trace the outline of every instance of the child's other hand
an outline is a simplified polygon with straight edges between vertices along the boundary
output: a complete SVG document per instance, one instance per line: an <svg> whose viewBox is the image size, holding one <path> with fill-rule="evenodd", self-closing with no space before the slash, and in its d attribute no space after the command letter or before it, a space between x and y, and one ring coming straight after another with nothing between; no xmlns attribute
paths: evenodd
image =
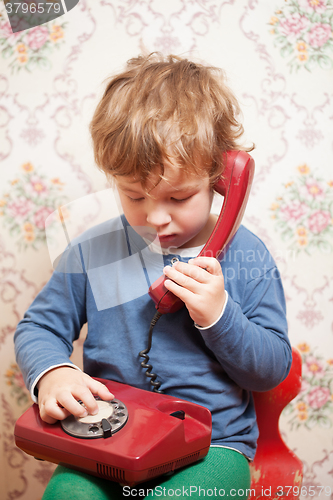
<svg viewBox="0 0 333 500"><path fill-rule="evenodd" d="M38 401L41 419L46 422L52 424L58 420L62 420L71 414L77 417L83 417L89 414L96 414L98 411L98 406L93 394L98 396L103 400L110 400L114 397L109 391L105 385L93 379L88 375L74 368L64 366L53 369L43 375L38 383ZM83 407L77 400L81 400L85 407Z"/></svg>
<svg viewBox="0 0 333 500"><path fill-rule="evenodd" d="M165 266L164 273L170 280L165 280L165 287L181 299L185 304L193 321L203 327L209 326L217 320L221 313L226 299L224 284L224 280L220 264L215 258L209 257L198 257L190 260L188 263L178 262L172 266Z"/></svg>

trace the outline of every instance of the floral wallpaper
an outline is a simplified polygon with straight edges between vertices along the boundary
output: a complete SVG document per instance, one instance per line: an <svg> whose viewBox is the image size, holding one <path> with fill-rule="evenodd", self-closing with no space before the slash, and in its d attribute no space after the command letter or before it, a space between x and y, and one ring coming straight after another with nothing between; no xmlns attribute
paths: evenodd
<svg viewBox="0 0 333 500"><path fill-rule="evenodd" d="M315 351L312 347L306 343L296 345L300 351L303 359L302 386L299 394L288 406L284 411L285 415L289 417L290 430L303 426L310 430L316 426L328 429L332 428L332 424L333 402L332 392L333 384L333 357L328 358L316 355Z"/></svg>
<svg viewBox="0 0 333 500"><path fill-rule="evenodd" d="M90 119L103 89L103 80L123 66L126 60L144 51L182 54L224 68L242 108L247 143L255 143L256 172L252 192L243 223L263 240L277 261L284 283L291 343L301 351L303 362L303 381L301 393L283 412L280 422L284 439L304 463L303 498L333 498L333 161L333 0L172 0L80 0L77 6L65 15L37 27L13 34L2 2L0 4L0 393L0 471L1 499L38 500L41 496L55 465L37 461L15 448L13 433L15 421L31 402L14 358L13 337L17 323L53 271L45 234L46 218L48 235L54 230L49 215L64 206L107 188L106 181L94 164L88 129ZM83 339L75 346L74 359L79 365ZM98 220L97 205L89 221ZM313 497L310 486L314 486L317 496Z"/></svg>
<svg viewBox="0 0 333 500"><path fill-rule="evenodd" d="M285 188L277 198L275 202L271 204L272 217L276 222L276 228L284 240L289 242L289 248L296 252L304 251L310 254L314 253L318 250L323 252L332 253L333 231L333 171L331 180L325 180L314 176L310 168L306 163L296 168L299 175L285 184Z"/></svg>
<svg viewBox="0 0 333 500"><path fill-rule="evenodd" d="M64 28L66 23L59 24L54 21L20 32L12 33L11 27L9 21L4 18L0 25L1 34L0 37L0 44L3 58L7 60L8 68L13 72L18 72L23 69L30 72L38 68L48 70L52 67L52 52L60 47L64 40Z"/></svg>
<svg viewBox="0 0 333 500"><path fill-rule="evenodd" d="M275 38L275 45L280 48L280 55L288 60L288 65L291 71L303 68L310 71L318 66L324 69L332 69L333 57L332 51L333 49L332 31L333 25L333 2L324 0L287 0L280 8L276 9L269 23L272 27L270 32Z"/></svg>
<svg viewBox="0 0 333 500"><path fill-rule="evenodd" d="M30 162L21 165L21 175L12 180L8 185L8 189L0 200L0 215L11 236L17 243L18 248L27 249L29 246L36 250L42 245L45 245L46 236L45 233L45 220L54 212L57 207L63 206L68 199L61 194L64 184L57 176L51 179L47 179L44 173L35 168Z"/></svg>

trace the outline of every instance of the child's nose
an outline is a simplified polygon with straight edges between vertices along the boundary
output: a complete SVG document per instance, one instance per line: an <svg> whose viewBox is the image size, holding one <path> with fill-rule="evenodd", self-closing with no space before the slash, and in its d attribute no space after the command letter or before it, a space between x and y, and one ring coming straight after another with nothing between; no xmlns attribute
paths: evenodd
<svg viewBox="0 0 333 500"><path fill-rule="evenodd" d="M156 227L163 226L171 222L172 218L169 212L165 207L161 206L156 206L149 210L147 214L147 221L151 226Z"/></svg>

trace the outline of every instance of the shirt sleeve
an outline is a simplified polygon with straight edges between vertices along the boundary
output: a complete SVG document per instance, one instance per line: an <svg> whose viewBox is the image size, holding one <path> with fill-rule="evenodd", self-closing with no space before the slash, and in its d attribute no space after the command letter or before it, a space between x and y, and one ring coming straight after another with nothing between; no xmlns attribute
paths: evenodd
<svg viewBox="0 0 333 500"><path fill-rule="evenodd" d="M74 340L78 339L82 327L86 322L86 275L80 268L75 252L70 252L63 256L62 260L57 267L48 283L38 295L18 325L14 338L16 358L28 390L33 393L37 382L42 375L52 367L61 365L74 366L69 359L72 353Z"/></svg>
<svg viewBox="0 0 333 500"><path fill-rule="evenodd" d="M222 317L226 308L226 307L228 300L228 293L225 289L225 300L222 311L221 312L219 316L211 325L204 327L201 326L196 323L194 323L194 325L197 329L202 330L208 329L214 326Z"/></svg>
<svg viewBox="0 0 333 500"><path fill-rule="evenodd" d="M214 354L230 378L236 382L242 388L253 391L266 391L278 385L289 374L292 358L291 347L287 333L287 325L284 293L278 269L273 267L259 277L244 284L245 288L241 303L237 303L229 294L228 301L223 315L219 321L209 329L199 330L207 346Z"/></svg>

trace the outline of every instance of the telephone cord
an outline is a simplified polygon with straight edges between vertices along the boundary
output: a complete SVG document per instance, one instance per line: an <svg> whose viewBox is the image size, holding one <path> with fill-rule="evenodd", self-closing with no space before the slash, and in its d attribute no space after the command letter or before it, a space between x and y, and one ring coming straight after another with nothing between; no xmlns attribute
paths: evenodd
<svg viewBox="0 0 333 500"><path fill-rule="evenodd" d="M153 392L155 392L163 394L163 391L159 390L161 383L156 381L157 375L152 372L153 366L147 362L149 362L149 358L148 354L151 348L152 344L152 339L153 329L162 314L158 310L154 316L151 322L149 331L148 336L148 347L138 353L140 357L145 359L140 363L142 367L146 369L145 375L150 379L150 384L154 387Z"/></svg>

